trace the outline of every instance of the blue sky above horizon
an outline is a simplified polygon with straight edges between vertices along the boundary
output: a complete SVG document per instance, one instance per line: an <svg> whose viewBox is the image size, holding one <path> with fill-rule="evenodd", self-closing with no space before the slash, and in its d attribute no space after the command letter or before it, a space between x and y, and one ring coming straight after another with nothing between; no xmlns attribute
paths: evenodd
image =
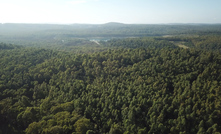
<svg viewBox="0 0 221 134"><path fill-rule="evenodd" d="M0 23L46 23L69 24L78 23L99 24L111 22L117 22L129 24L151 24L174 23L221 23L221 10L220 6L221 4L221 0L155 0L0 0Z"/></svg>

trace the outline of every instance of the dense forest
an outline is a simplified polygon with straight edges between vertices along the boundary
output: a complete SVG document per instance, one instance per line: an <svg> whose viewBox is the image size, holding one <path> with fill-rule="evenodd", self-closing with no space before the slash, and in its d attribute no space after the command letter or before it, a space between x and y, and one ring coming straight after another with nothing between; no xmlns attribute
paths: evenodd
<svg viewBox="0 0 221 134"><path fill-rule="evenodd" d="M204 26L195 26L189 25L180 27L171 25L171 26L153 26L153 28L166 28L171 31L171 27L175 31L180 30L178 34L167 36L162 31L161 36L157 36L153 33L154 36L144 36L116 38L105 40L92 41L88 38L66 38L67 42L63 41L55 43L42 41L37 47L36 41L32 40L35 45L26 45L30 42L19 38L20 42L16 44L12 43L17 39L8 40L12 33L7 36L7 42L5 39L7 34L2 35L0 39L8 43L0 43L0 134L22 133L31 134L144 134L194 134L217 134L221 133L221 46L220 25ZM106 24L113 29L118 29L122 24L111 24ZM91 25L82 27L85 29L91 29ZM133 26L130 30L137 27L145 27L142 25L140 26ZM97 25L98 31L101 29ZM137 31L143 32L138 28Z"/></svg>

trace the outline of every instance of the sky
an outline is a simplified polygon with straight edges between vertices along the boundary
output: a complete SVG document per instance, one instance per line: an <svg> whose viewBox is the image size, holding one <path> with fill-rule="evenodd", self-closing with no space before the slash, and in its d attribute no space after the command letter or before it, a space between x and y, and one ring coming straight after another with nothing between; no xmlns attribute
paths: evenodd
<svg viewBox="0 0 221 134"><path fill-rule="evenodd" d="M0 23L39 23L62 24L72 24L76 23L93 24L101 24L111 22L116 22L130 24L154 24L177 23L221 23L221 0L0 0Z"/></svg>

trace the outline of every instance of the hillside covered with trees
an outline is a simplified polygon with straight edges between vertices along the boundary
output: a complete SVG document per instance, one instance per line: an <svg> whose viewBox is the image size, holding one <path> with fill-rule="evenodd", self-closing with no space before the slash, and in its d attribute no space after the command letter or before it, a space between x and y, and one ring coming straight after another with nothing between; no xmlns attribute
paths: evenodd
<svg viewBox="0 0 221 134"><path fill-rule="evenodd" d="M53 43L49 41L49 47L45 46L32 46L0 43L0 134L57 134L154 134L152 133L161 134L204 134L221 133L221 72L220 35L212 29L197 36L187 35L160 36L128 38L115 38L106 41L102 40L95 42L85 39L70 39L68 43L62 45L62 42L52 45ZM180 45L186 45L185 49L180 47Z"/></svg>

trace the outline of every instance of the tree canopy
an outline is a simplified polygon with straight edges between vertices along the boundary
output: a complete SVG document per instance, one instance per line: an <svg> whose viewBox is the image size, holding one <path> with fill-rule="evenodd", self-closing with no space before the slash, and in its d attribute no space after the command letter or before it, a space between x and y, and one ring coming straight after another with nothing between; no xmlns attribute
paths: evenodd
<svg viewBox="0 0 221 134"><path fill-rule="evenodd" d="M149 134L156 133L163 134L168 133L172 134L183 133L189 134L196 133L221 133L221 71L220 36L209 34L195 37L180 36L166 37L147 37L116 39L105 41L100 41L99 44L75 45L77 41L81 43L80 39L75 42L70 43L65 49L55 46L50 48L28 47L4 43L0 43L0 133L55 134L94 134L98 133L111 134ZM184 49L179 47L180 43L189 47ZM70 46L76 46L69 50ZM73 49L78 48L79 52Z"/></svg>

